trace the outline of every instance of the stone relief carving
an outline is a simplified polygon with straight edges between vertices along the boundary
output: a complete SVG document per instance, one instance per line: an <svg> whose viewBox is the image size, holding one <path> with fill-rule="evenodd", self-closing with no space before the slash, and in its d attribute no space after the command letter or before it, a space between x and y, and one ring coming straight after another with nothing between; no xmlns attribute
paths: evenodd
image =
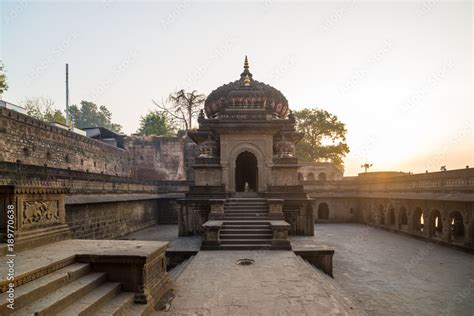
<svg viewBox="0 0 474 316"><path fill-rule="evenodd" d="M60 216L59 212L58 201L23 201L23 225L30 225L60 222Z"/></svg>
<svg viewBox="0 0 474 316"><path fill-rule="evenodd" d="M216 157L218 156L217 149L217 142L214 140L207 140L199 144L199 157L209 158L210 157Z"/></svg>
<svg viewBox="0 0 474 316"><path fill-rule="evenodd" d="M286 140L281 140L274 143L274 149L275 157L285 158L294 157L295 151L295 147L294 143Z"/></svg>

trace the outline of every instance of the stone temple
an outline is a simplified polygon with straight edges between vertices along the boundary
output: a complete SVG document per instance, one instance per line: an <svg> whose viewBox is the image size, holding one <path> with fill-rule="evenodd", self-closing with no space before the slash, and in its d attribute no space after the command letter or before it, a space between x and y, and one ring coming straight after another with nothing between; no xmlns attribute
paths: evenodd
<svg viewBox="0 0 474 316"><path fill-rule="evenodd" d="M222 85L210 93L198 118L199 128L173 137L120 135L100 126L77 130L35 119L23 113L22 108L0 100L0 315L9 315L366 315L471 315L474 308L474 168L415 174L399 172L370 172L347 178L331 163L300 163L295 156L295 145L303 136L295 131L295 121L283 92L254 79L246 57L239 80Z"/></svg>
<svg viewBox="0 0 474 316"><path fill-rule="evenodd" d="M281 92L266 84L254 80L246 57L243 71L238 80L220 87L210 93L205 102L206 119L202 111L199 117L199 129L189 133L189 137L198 145L199 153L192 167L194 171L194 184L181 202L180 218L180 235L192 234L205 230L203 249L289 249L288 232L299 235L314 235L312 203L298 180L298 162L294 154L296 144L303 136L295 131L295 121L289 109L287 100ZM254 239L246 238L249 228L254 234ZM254 227L262 227L260 231Z"/></svg>

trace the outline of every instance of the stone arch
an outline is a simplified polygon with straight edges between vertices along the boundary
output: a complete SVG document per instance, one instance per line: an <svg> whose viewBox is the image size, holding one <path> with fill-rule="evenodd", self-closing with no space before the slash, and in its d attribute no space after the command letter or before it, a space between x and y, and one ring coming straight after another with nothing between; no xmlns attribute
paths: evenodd
<svg viewBox="0 0 474 316"><path fill-rule="evenodd" d="M258 191L258 167L257 158L251 152L245 151L239 154L236 159L235 176L235 190L239 192L243 192L247 190L254 192Z"/></svg>
<svg viewBox="0 0 474 316"><path fill-rule="evenodd" d="M315 180L315 176L313 172L309 172L307 175L307 177L306 177L308 181L313 181Z"/></svg>
<svg viewBox="0 0 474 316"><path fill-rule="evenodd" d="M417 231L418 232L423 232L424 228L424 220L423 215L424 215L422 210L420 207L416 207L413 214L413 230Z"/></svg>
<svg viewBox="0 0 474 316"><path fill-rule="evenodd" d="M229 181L228 182L229 190L235 192L235 175L236 161L238 156L242 153L247 151L255 156L257 162L258 192L265 191L266 187L266 182L264 164L264 155L260 148L250 143L241 143L233 148L229 155L230 165L228 176Z"/></svg>
<svg viewBox="0 0 474 316"><path fill-rule="evenodd" d="M298 175L298 180L300 183L304 181L304 177L302 173L300 172L298 172L297 177Z"/></svg>
<svg viewBox="0 0 474 316"><path fill-rule="evenodd" d="M431 211L430 218L430 224L429 222L430 230L430 236L433 237L440 237L442 236L443 228L443 223L441 213L439 210L435 209Z"/></svg>
<svg viewBox="0 0 474 316"><path fill-rule="evenodd" d="M385 225L385 211L383 205L379 205L378 208L377 214L378 224L383 225Z"/></svg>
<svg viewBox="0 0 474 316"><path fill-rule="evenodd" d="M464 243L465 240L464 221L463 215L458 211L453 211L449 214L448 221L449 228L448 232L449 236L449 241L455 243Z"/></svg>
<svg viewBox="0 0 474 316"><path fill-rule="evenodd" d="M329 207L327 203L323 202L319 204L318 209L318 220L328 220L329 218Z"/></svg>
<svg viewBox="0 0 474 316"><path fill-rule="evenodd" d="M326 181L327 177L326 179L326 173L324 172L320 172L318 175L318 181Z"/></svg>
<svg viewBox="0 0 474 316"><path fill-rule="evenodd" d="M399 222L400 228L405 227L405 229L408 224L408 215L407 208L404 206L400 206L399 211Z"/></svg>
<svg viewBox="0 0 474 316"><path fill-rule="evenodd" d="M395 226L396 219L395 218L395 210L393 206L390 206L387 215L387 224L390 226Z"/></svg>

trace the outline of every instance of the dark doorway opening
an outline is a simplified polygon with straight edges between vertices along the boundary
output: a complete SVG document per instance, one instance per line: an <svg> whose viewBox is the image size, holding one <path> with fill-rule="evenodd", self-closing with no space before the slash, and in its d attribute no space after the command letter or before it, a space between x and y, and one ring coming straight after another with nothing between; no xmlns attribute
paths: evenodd
<svg viewBox="0 0 474 316"><path fill-rule="evenodd" d="M320 203L318 209L318 219L321 220L328 220L329 218L329 208L328 204L323 202L324 203Z"/></svg>
<svg viewBox="0 0 474 316"><path fill-rule="evenodd" d="M239 154L236 160L235 175L235 186L237 192L245 192L246 190L245 184L248 183L248 192L258 192L258 173L257 160L255 156L251 153L246 151Z"/></svg>

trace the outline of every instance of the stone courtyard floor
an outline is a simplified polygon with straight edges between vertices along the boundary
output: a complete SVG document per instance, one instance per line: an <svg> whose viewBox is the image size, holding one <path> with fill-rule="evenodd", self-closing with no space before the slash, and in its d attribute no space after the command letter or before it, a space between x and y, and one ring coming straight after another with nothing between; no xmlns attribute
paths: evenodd
<svg viewBox="0 0 474 316"><path fill-rule="evenodd" d="M292 244L296 244L300 247L315 245L325 245L335 249L334 262L334 280L361 310L371 315L474 315L474 255L457 250L394 233L358 224L316 224L314 237L292 237ZM184 277L194 279L195 283L191 289L197 293L201 291L219 293L220 289L228 289L232 283L241 284L241 279L226 269L235 269L233 255L220 251L222 258L216 259L209 258L208 270L213 272L202 280L196 275L185 275L186 269L178 280ZM167 225L155 226L128 236L134 239L161 240L173 240L177 238L177 225ZM174 246L195 248L197 244L196 239L187 237L176 241ZM183 304L184 308L188 307L185 297L176 297L172 305ZM248 291L257 295L253 285L247 287ZM216 281L222 274L227 281L220 283ZM290 315L299 315L298 310L293 308ZM179 295L189 292L182 286ZM257 280L265 274L255 274L253 278ZM275 298L275 306L281 303ZM252 313L247 310L247 314L255 315L259 313ZM267 308L272 308L272 304L266 304ZM288 314L283 309L282 315ZM209 254L214 252L199 252ZM234 282L231 276L236 277Z"/></svg>
<svg viewBox="0 0 474 316"><path fill-rule="evenodd" d="M370 315L474 315L474 255L457 250L405 236L359 224L316 224L314 239L335 249L334 262L334 279L352 299L358 305Z"/></svg>
<svg viewBox="0 0 474 316"><path fill-rule="evenodd" d="M262 251L201 251L192 260L174 284L173 289L176 296L171 302L171 310L159 313L163 315L234 315L238 316L251 315L362 315L354 305L347 301L345 296L331 285L330 278L321 273L316 273L312 267L290 251L277 251L266 250ZM236 264L237 259L248 258L255 260L253 264L244 266Z"/></svg>

